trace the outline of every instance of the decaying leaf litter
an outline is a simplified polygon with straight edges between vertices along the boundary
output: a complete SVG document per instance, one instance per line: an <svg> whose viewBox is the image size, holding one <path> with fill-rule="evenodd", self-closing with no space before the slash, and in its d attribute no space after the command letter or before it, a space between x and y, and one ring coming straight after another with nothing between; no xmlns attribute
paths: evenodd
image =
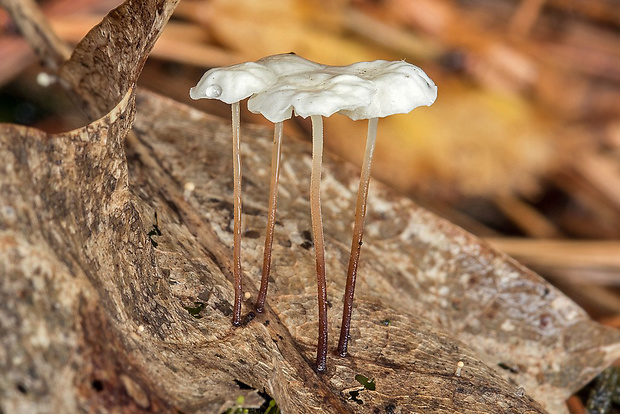
<svg viewBox="0 0 620 414"><path fill-rule="evenodd" d="M204 400L201 401L191 400L191 396L187 396L187 388L184 393L179 384L164 376L150 376L158 378L159 383L153 383L144 378L149 378L145 373L148 373L149 369L158 370L154 366L158 366L166 372L171 372L165 369L172 360L149 360L151 358L161 357L161 350L165 348L168 352L165 356L175 359L175 351L178 352L176 355L176 364L171 364L179 370L173 379L178 380L181 372L193 380L192 385L213 390L212 384L195 384L196 373L197 367L202 361L201 357L209 354L209 350L197 350L199 344L205 344L202 338L206 334L210 338L218 339L218 331L211 328L206 333L199 328L197 332L194 324L199 323L183 310L176 301L179 299L172 295L165 293L170 290L160 278L159 283L153 280L153 275L161 275L162 277L169 277L170 275L166 270L177 270L179 268L195 268L195 273L203 276L198 278L206 287L210 281L213 282L217 280L218 268L226 274L225 266L221 267L227 261L222 258L229 254L227 244L219 245L217 238L212 238L214 232L225 241L227 236L230 237L230 233L227 230L226 215L221 211L226 209L201 211L192 206L202 200L207 204L216 202L227 204L222 194L230 194L230 189L222 191L218 187L225 187L225 183L216 182L208 183L219 190L215 192L210 191L204 193L210 196L220 194L220 198L199 196L200 191L196 191L196 199L184 202L179 184L191 180L184 179L179 181L173 172L167 170L172 167L167 164L170 163L174 165L172 157L165 153L160 157L150 154L152 150L149 148L156 144L155 137L152 142L148 142L149 145L140 145L140 138L130 139L131 147L134 153L140 155L141 162L153 167L142 171L137 170L134 179L143 178L147 183L150 180L155 182L151 192L137 192L146 199L153 199L153 197L148 197L150 193L163 194L160 203L155 210L166 210L172 208L167 214L160 213L162 234L166 234L166 229L174 228L179 232L174 232L176 242L179 242L179 247L172 250L172 255L158 250L147 250L152 247L147 238L148 231L152 225L153 207L147 207L147 204L138 202L134 195L128 198L131 202L128 204L125 198L128 192L121 186L119 192L121 196L120 201L115 210L121 219L127 211L132 211L132 203L139 212L143 213L137 216L134 213L129 232L128 234L127 226L120 226L114 229L118 233L132 236L128 240L135 240L138 237L138 243L132 246L147 246L143 249L136 249L134 247L129 253L136 256L132 258L137 260L131 261L132 263L141 263L147 269L153 266L152 256L150 260L144 260L140 252L145 251L147 256L151 254L161 255L157 260L171 266L167 269L163 267L161 273L155 272L153 274L146 272L143 279L137 280L129 275L127 278L104 280L106 287L104 291L95 290L100 295L105 292L105 297L108 299L100 302L97 299L90 299L95 301L89 303L91 306L100 303L106 311L102 313L101 318L112 324L114 334L110 334L110 343L118 347L117 349L126 349L138 344L137 348L147 349L147 352L140 354L136 361L131 361L132 365L137 370L133 380L141 384L138 388L147 390L147 395L151 396L151 399L147 401L162 401L188 408L194 407L195 410L200 404L210 404ZM553 304L553 308L559 308L561 310L560 315L551 314L549 318L539 319L539 325L532 325L539 328L554 327L551 331L558 334L564 339L564 343L570 345L571 349L590 348L593 352L597 351L596 344L585 345L593 338L592 332L602 328L589 323L584 313L577 308L560 294L552 288L550 288L533 275L526 273L525 276L519 274L524 270L508 261L503 263L505 259L502 257L483 248L469 236L456 229L451 225L415 208L410 202L397 197L394 206L386 211L386 219L382 223L376 225L375 231L379 234L379 241L396 243L396 245L403 247L402 239L407 241L414 237L418 243L427 244L428 248L438 254L428 255L427 253L422 256L427 257L427 264L423 260L418 260L414 266L428 266L425 270L432 269L437 275L453 275L457 273L455 269L458 269L459 259L462 259L464 269L475 269L468 273L481 274L486 273L488 277L485 279L490 279L488 291L492 292L494 286L503 288L504 283L498 283L497 279L501 279L504 272L508 275L507 281L513 281L513 286L506 282L506 286L519 288L514 291L507 289L508 294L502 297L502 303L507 303L506 300L515 297L522 298L524 294L524 288L530 287L541 296L542 304ZM456 342L456 347L454 346L455 343L448 340L453 345L445 346L443 339L446 339L435 320L433 324L416 320L405 308L405 312L399 310L391 310L385 303L392 303L393 295L388 291L385 295L391 298L388 300L378 300L368 292L380 292L381 289L366 289L361 286L359 290L365 291L369 299L360 301L360 317L364 321L378 320L377 326L369 324L370 326L360 328L360 335L357 340L356 348L363 349L358 355L353 355L353 360L359 358L359 362L364 361L363 366L371 368L364 359L364 353L384 350L384 362L394 361L409 355L407 352L412 352L413 354L433 355L440 354L439 361L425 361L424 358L407 358L408 363L413 365L411 369L421 375L420 369L434 380L428 382L423 381L416 387L415 378L410 379L414 384L409 395L413 395L417 390L421 395L433 395L431 391L436 391L446 388L443 382L442 387L423 388L439 380L450 380L448 383L456 378L460 381L464 381L465 373L472 375L470 381L473 381L471 388L468 388L468 392L480 392L485 389L489 395L479 397L476 403L481 405L462 407L463 410L492 410L488 406L489 403L492 406L497 403L503 404L497 401L498 394L506 398L503 403L509 404L524 404L522 392L515 392L515 386L509 386L491 371L489 371L472 356L474 355ZM298 357L295 346L288 336L289 330L300 343L310 344L311 340L307 337L309 334L304 328L305 315L312 313L304 311L311 306L310 296L300 293L306 284L302 282L296 282L294 277L288 282L286 276L279 275L275 280L290 284L290 292L278 297L277 301L283 309L269 310L268 313L270 322L266 328L257 321L252 322L242 331L232 333L237 338L242 334L243 338L247 342L249 337L251 339L253 336L249 334L259 330L258 337L266 335L263 329L266 329L273 340L280 335L289 341L280 340L278 351L287 357L279 361L282 365L279 365L280 371L277 371L276 378L285 379L290 372L286 367L292 365L298 373L310 374L307 379L305 374L302 377L306 385L312 384L313 381L318 381L319 390L325 390L326 393L318 392L319 396L322 395L338 407L347 407L343 409L357 409L349 405L343 398L329 397L331 391L345 389L339 387L343 381L338 372L340 370L340 373L348 370L355 371L355 361L352 366L340 361L342 363L336 368L336 374L328 373L327 376L332 375L328 383L332 387L329 391L319 385L327 378L324 377L314 380L309 370L306 361ZM92 255L94 253L98 260L95 262L100 264L94 268L102 266L114 269L113 263L118 261L101 254L101 246L110 246L109 242L95 243L78 255L70 262L78 264L78 268L86 269L79 272L82 274L81 281L85 289L92 293L91 287L101 286L101 278L105 278L105 274L114 276L117 273L114 271L99 273L85 263L92 264ZM89 218L78 213L74 219L75 226L68 225L66 221L58 220L58 234L67 234L65 247L70 251L72 248L79 252L82 249L81 239L86 237L92 240L105 240L111 236L97 226L92 227L93 223L88 222ZM161 116L153 118L163 123L162 130L171 130L173 125L178 128L178 125L183 123L178 118L173 120L163 115L173 112L173 108L185 114L180 119L196 117L202 122L209 121L194 112L159 98L147 98L141 104L153 106L147 108L151 110L143 113L155 113L157 104L165 108L160 112ZM349 167L335 167L332 164L327 169L330 172L324 176L330 177L330 184L326 191L344 198L353 196L341 190L352 186L354 189L355 185L348 182L344 172ZM231 300L223 291L217 291L217 286L221 286L214 282L216 292L210 291L214 302L209 309L212 313L207 310L206 315L211 315L211 317L203 321L217 327L217 320L228 319L223 316L226 313L226 307L223 306L222 299L230 305ZM303 233L304 223L299 217L295 220L295 215L291 224L298 226L288 233L289 241L284 240L284 247L290 243L291 251L296 252L292 259L302 263L312 261L308 258L309 254L300 245L296 249L294 240L298 240ZM248 383L259 386L261 383L265 383L265 378L261 374L250 370L238 361L233 359L222 361L228 372L236 372L235 370L240 370L238 373L247 375ZM285 380L271 386L270 389L274 395L282 402L282 406L291 410L299 409L299 405L296 404L297 400L286 393L295 392L289 389L281 389L287 382ZM114 282L129 282L127 286L133 292L149 293L145 295L134 295L134 298L139 298L132 304L132 311L127 315L128 308L124 304L122 292ZM406 280L419 271L415 267L408 269L406 263L404 267L399 262L407 259L406 257L397 257L396 260L390 261L397 266L393 273L394 275L391 277L397 280L400 278ZM380 399L377 402L380 405L386 402L381 399L379 377L394 378L394 372L390 371L388 376L387 372L383 371L383 376L379 372L368 372L366 375L377 379L377 394L371 394L369 391L367 404L375 403L375 398ZM41 193L54 192L56 189L53 186L49 190L40 183L36 188L30 189L28 193L25 193L23 205L28 205L32 200L36 200L36 190L40 190ZM428 303L434 303L434 307L438 310L438 314L442 314L442 306L446 304L441 300L441 296L451 291L429 295L431 299L426 299ZM502 325L507 320L512 323L511 319L499 316L497 320L492 317L497 317L497 302L489 301L488 312L492 321L502 320ZM580 332L588 335L583 336L573 335L570 328L566 329L566 322L572 318L572 322L580 321L583 328ZM344 231L345 224L342 221L335 220L333 231L335 233L332 237L338 247L338 236L349 233ZM49 244L53 246L59 242L53 231L39 238L37 244ZM528 335L535 336L539 329L531 329L530 333L527 329L518 329L520 326L531 327L531 317L524 324L522 320L512 326L517 326L517 329L506 329L509 331L526 331ZM471 291L478 291L481 294L479 289L468 289L477 283L483 283L481 280L468 280L467 289L455 289L459 298ZM439 339L428 341L424 337L411 336L409 331L411 324L419 329L421 335L423 332L427 332L431 337L438 337ZM390 196L388 190L383 189L378 190L381 194L370 202L380 206L382 201L386 203ZM91 160L98 161L102 156L98 150L88 159L77 159L77 165L83 167L88 166ZM163 132L161 134L164 137L163 144L168 150L178 145L173 137L178 135L168 135ZM451 254L460 251L459 248L451 244L456 243L456 246L459 246L459 241L464 247L460 248L467 253L473 252L478 255L472 256L486 260L476 261L467 255L452 257ZM337 266L343 262L338 260L347 254L339 255L336 248L334 252L327 255L332 257L328 260L328 266ZM408 222L400 216L400 224L410 224L404 228L409 229L409 232L399 233L393 223L399 223L398 212L413 221ZM191 152L198 149L208 150L201 141L195 141L194 145L188 150L181 151L186 159ZM55 175L46 176L44 168L33 172L33 177L38 177L40 175L53 183L59 182ZM186 137L191 142L191 139L197 140L206 138L197 133L198 128L195 125L188 128L192 133ZM201 168L186 168L187 164L183 164L179 160L176 162L184 167L180 169L191 174L205 174ZM411 407L421 403L421 399L406 398L396 403L408 408L407 404L413 404ZM33 143L51 141L39 133L29 132L28 135L33 136ZM204 258L205 245L210 247L216 261L209 264L207 259ZM148 319L137 319L140 323L134 322L125 327L118 323L119 320L127 321L125 318L139 318L139 314ZM305 401L303 398L308 398L310 401L316 401L317 391L315 389L314 394L305 393L303 389L297 391L303 398L300 400ZM559 390L565 397L576 384L561 384ZM12 148L11 145L33 145L27 141L23 143L22 140L9 140L4 144ZM473 333L469 332L479 338L484 329L488 329L485 324L482 327L473 325ZM114 106L114 98L103 98L96 105L108 105L109 108ZM224 328L224 325L221 325L219 330L225 343L232 344L226 341L230 328ZM153 119L147 116L148 119L143 125L142 132L153 128ZM303 155L307 150L299 149L296 153L300 161L293 165L304 165ZM389 285L382 278L369 278L367 283L376 283L381 285ZM93 174L85 175L94 181L95 187L101 182L102 176ZM187 258L179 255L179 251L190 251L193 263L186 263ZM114 160L123 159L121 150L108 152ZM252 180L254 182L254 197L257 201L261 198L258 195L261 191L257 184L258 180ZM384 337L384 341L388 342L384 347L374 347L377 338ZM33 226L12 226L11 231L19 235L25 231L15 231L15 229L27 229ZM39 216L45 217L54 211L48 211L45 205L38 212ZM454 377L459 362L463 362L463 371L460 377ZM304 205L299 201L306 198L296 197L289 202L294 205L299 204L297 207L300 208ZM456 361L443 361L444 356L457 354L459 356ZM297 178L295 175L300 172L288 168L296 182L301 182L301 172ZM72 230L79 229L85 223L89 232L76 234ZM441 325L445 327L451 323L451 315L444 316ZM20 175L20 179L13 175L8 175L8 179L21 180L31 180L31 177ZM263 137L263 141L259 139L253 143L253 145L267 144L271 139ZM349 376L343 375L351 381L350 386L357 386L353 378L359 373L353 373ZM114 189L102 186L100 190L105 196L106 191L114 193ZM180 392L176 395L169 391L166 392L166 384ZM265 152L265 158L260 165L268 165L269 150ZM125 128L130 118L124 116L119 117ZM220 167L215 168L215 173L207 173L209 175L217 176L224 168ZM116 244L126 242L122 236L114 238ZM250 346L252 352L261 352L261 346ZM273 358L274 352L266 352L269 347L262 349L266 358L269 354ZM203 224L204 217L209 218L210 213L212 218L206 222L212 224L212 227ZM207 270L202 267L196 267L195 260L202 261ZM220 145L227 146L230 145L229 139L222 139ZM495 347L488 347L487 352L497 355ZM444 258L444 261L438 261L436 267L429 258L437 260L437 258ZM118 171L118 166L124 163L113 162L113 170ZM382 260L375 261L378 266L386 266L386 262ZM88 207L97 212L97 208L102 208L96 205L88 204ZM419 364L428 362L430 368L424 372L424 367ZM212 404L223 401L223 397L217 396ZM537 315L532 309L526 309L525 315L533 314ZM223 274L220 273L221 285L228 285L228 282L224 282ZM437 289L439 287L435 278L432 283L432 288ZM38 159L37 151L30 152L34 160ZM232 351L248 350L248 347L233 348ZM136 397L139 395L134 392L133 401L145 401ZM87 325L92 322L85 316L82 321ZM68 141L66 139L51 140L53 146L56 142ZM135 387L119 385L120 388L126 390L131 387L135 391ZM264 215L257 215L254 220L264 220ZM378 327L390 329L386 335L385 330L375 331ZM112 365L109 371L116 372L119 368ZM492 392L489 392L490 383L497 387ZM230 376L221 382L230 385ZM389 382L383 382L385 389L390 390ZM276 285L277 289L283 291L288 287ZM65 184L76 184L77 178L73 177L73 180ZM180 275L192 275L193 272L179 272ZM330 212L337 215L338 211L336 207L332 206L333 211ZM394 315L392 318L383 316L386 312ZM75 145L75 141L68 143L68 149ZM357 180L351 178L357 174L350 174L348 178L354 182ZM114 253L122 256L128 252L122 251ZM82 197L76 197L73 202L79 203ZM438 344L441 351L439 353L431 351L437 348ZM19 389L11 388L15 394L20 394ZM437 372L443 373L446 377L436 376ZM377 366L377 370L385 370L386 367ZM458 404L462 402L457 399L451 403ZM302 268L312 269L312 266L307 266L307 263ZM502 343L502 335L497 335L500 339L497 342ZM116 315L115 319L109 320L110 315ZM514 305L521 303L518 300L513 300ZM381 319L371 315L381 314ZM88 96L85 96L84 102L89 102ZM250 151L253 157L259 153ZM260 264L260 258L252 261ZM390 250L395 256L397 249ZM169 309L170 313L162 312L164 309ZM18 134L23 133L23 129L18 129ZM168 217L177 217L176 222ZM251 129L260 136L261 132ZM132 168L139 168L132 162ZM500 276L492 277L499 271ZM409 281L411 285L415 285L415 281ZM160 162L165 166L165 170L162 169ZM62 194L62 191L56 191L55 194ZM284 224L285 218L292 218L287 216L282 218ZM402 381L394 382L395 384L402 384ZM413 255L414 259L423 259ZM171 324L163 321L170 320L171 317ZM275 322L284 321L284 325ZM250 204L259 205L258 201ZM140 280L142 281L137 284L131 284ZM391 321L387 325L384 323L387 320ZM305 190L300 189L298 193L302 193ZM264 222L261 223L261 228L264 228ZM343 232L337 231L340 226ZM400 282L397 287L401 288L402 284ZM192 361L193 364L187 364L187 361ZM552 378L559 375L548 375ZM296 144L303 148L304 144ZM282 269L282 272L286 273L286 268ZM332 281L331 284L338 283L338 281ZM169 340L173 337L177 342ZM613 348L605 348L610 352ZM80 131L83 135L87 130ZM260 368L253 367L257 372ZM137 229L144 232L134 232ZM153 286L158 288L153 292ZM433 289L427 290L433 294ZM552 324L558 321L564 323ZM467 331L467 325L462 330ZM137 130L140 131L139 121ZM261 168L256 167L257 173ZM197 183L201 182L198 180L192 180ZM370 342L365 348L366 341ZM119 148L117 142L114 147ZM603 340L604 336L597 336ZM256 343L262 345L261 340ZM295 211L293 207L290 211L293 212ZM197 246L197 243L202 244L202 246ZM180 261L183 266L178 266ZM99 147L94 144L96 150ZM101 215L95 215L98 219ZM151 312L145 312L145 308ZM298 320L301 323L293 323ZM510 327L510 323L504 326ZM578 325L572 324L572 328ZM416 342L422 338L422 342ZM19 395L16 400L19 403ZM555 398L556 403L558 401L558 397ZM87 92L82 91L85 95L87 95ZM289 210L285 207L282 210ZM412 219L419 218L419 221ZM333 306L340 306L334 303ZM123 341L118 338L125 338ZM204 163L204 159L199 162ZM387 192L387 196L382 193ZM467 270L462 273L467 274ZM413 296L409 300L414 300ZM368 335L363 335L366 331ZM186 347L191 346L191 350ZM393 371L394 366L390 366ZM126 379L123 383L128 383ZM183 385L188 385L187 381ZM168 340L161 342L162 339ZM370 228L368 234L371 234ZM455 314L458 314L457 308ZM201 326L210 326L207 324ZM282 327L288 326L288 329ZM572 362L577 360L573 358ZM11 153L7 153L11 157ZM56 171L61 172L62 169ZM339 181L336 177L340 177ZM605 356L601 353L601 357ZM225 181L223 178L220 181ZM289 203L284 203L285 206ZM549 401L544 401L549 404ZM410 212L410 213L403 213L403 212ZM286 300L288 299L288 306ZM501 306L499 312L501 313ZM508 366L505 362L503 364ZM80 182L83 183L83 179ZM422 295L420 296L424 300Z"/></svg>

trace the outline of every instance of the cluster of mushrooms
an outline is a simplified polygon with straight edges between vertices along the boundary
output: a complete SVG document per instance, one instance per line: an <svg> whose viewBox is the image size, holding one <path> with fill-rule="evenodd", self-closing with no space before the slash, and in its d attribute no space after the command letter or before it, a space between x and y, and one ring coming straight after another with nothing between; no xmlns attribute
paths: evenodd
<svg viewBox="0 0 620 414"><path fill-rule="evenodd" d="M372 156L375 146L378 118L400 113L407 113L419 106L430 106L436 99L437 89L433 81L419 68L403 61L384 61L360 62L345 66L330 66L316 63L292 53L269 56L259 60L208 70L195 87L191 88L190 95L193 99L217 99L232 105L234 192L234 219L233 268L235 296L232 323L237 327L241 322L242 283L241 278L241 212L240 101L249 97L248 108L252 113L259 113L275 124L268 217L260 291L255 306L257 312L263 311L267 293L277 201L277 190L281 155L282 123L294 114L305 118L311 116L313 145L310 196L312 229L315 249L318 296L319 330L316 363L316 370L322 372L326 369L327 346L327 304L324 241L320 201L320 182L323 146L323 117L328 117L335 113L343 114L354 120L368 119L368 134L358 193L352 242L344 299L344 306L338 350L340 356L346 357L358 262L361 250Z"/></svg>

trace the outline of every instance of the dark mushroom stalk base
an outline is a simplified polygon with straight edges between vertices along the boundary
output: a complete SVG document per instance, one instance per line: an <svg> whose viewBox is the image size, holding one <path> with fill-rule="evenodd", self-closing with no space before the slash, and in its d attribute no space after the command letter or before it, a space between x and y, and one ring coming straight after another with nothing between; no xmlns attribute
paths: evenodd
<svg viewBox="0 0 620 414"><path fill-rule="evenodd" d="M321 115L311 115L313 142L311 180L310 192L311 214L311 218L315 251L317 284L318 294L318 339L316 363L316 369L319 373L325 371L326 366L328 330L326 281L325 270L325 258L324 239L320 200L320 186L323 144L323 120Z"/></svg>
<svg viewBox="0 0 620 414"><path fill-rule="evenodd" d="M340 356L345 357L347 352L355 288L357 272L361 250L363 242L364 223L365 219L370 177L371 163L376 141L378 118L375 117L368 120L368 130L366 146L359 184L350 258L349 262L345 289L344 304L340 336L337 351Z"/></svg>
<svg viewBox="0 0 620 414"><path fill-rule="evenodd" d="M235 326L239 326L241 321L242 282L241 273L241 216L242 212L241 191L241 184L242 178L241 174L240 141L240 109L239 102L232 103L232 121L233 143L234 198L233 203L234 215L233 238L233 273L234 295L234 301L232 323Z"/></svg>
<svg viewBox="0 0 620 414"><path fill-rule="evenodd" d="M247 98L257 92L264 90L276 82L277 77L271 70L252 62L248 62L227 67L211 69L204 74L195 87L190 89L190 98L195 99L216 99L226 103L232 105L232 113L234 192L233 208L234 212L233 237L233 261L232 265L234 294L232 324L238 327L241 323L241 314L243 289L242 282L241 253L241 216L242 212L241 191L241 184L242 176L241 171L240 136L240 101Z"/></svg>
<svg viewBox="0 0 620 414"><path fill-rule="evenodd" d="M325 371L326 367L328 328L324 238L320 199L320 186L323 144L323 120L321 115L311 115L313 144L310 192L311 216L315 253L318 299L318 312L319 316L317 352L315 368L319 372ZM272 155L271 180L269 200L268 219L262 268L261 283L255 309L259 312L263 311L268 289L277 202L277 191L279 176L281 154L282 122L277 122L275 125Z"/></svg>
<svg viewBox="0 0 620 414"><path fill-rule="evenodd" d="M271 180L269 197L268 218L263 259L263 264L261 278L261 283L255 307L257 312L263 312L268 289L269 276L271 267L271 261L275 222L277 205L279 176L281 156L281 146L283 130L283 122L276 122L274 130L274 137L272 153Z"/></svg>

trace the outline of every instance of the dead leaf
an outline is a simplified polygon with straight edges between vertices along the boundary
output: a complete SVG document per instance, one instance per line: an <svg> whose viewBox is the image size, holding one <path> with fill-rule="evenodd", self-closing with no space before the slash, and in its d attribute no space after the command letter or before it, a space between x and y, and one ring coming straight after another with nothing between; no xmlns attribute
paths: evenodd
<svg viewBox="0 0 620 414"><path fill-rule="evenodd" d="M75 96L79 106L93 118L97 118L108 112L136 82L150 51L159 37L172 12L180 0L150 0L143 2L127 1L117 8L111 11L103 21L92 29L77 46L69 60L63 63L59 70L59 74L66 86Z"/></svg>
<svg viewBox="0 0 620 414"><path fill-rule="evenodd" d="M5 126L0 154L5 158L2 188L15 195L2 211L28 212L2 222L2 253L10 265L4 268L3 302L20 324L5 327L16 334L10 350L26 361L37 361L34 375L29 363L11 365L12 381L5 384L13 409L22 410L30 404L48 404L46 390L54 390L55 372L62 364L73 368L63 370L66 377L80 380L76 389L63 390L66 399L54 398L54 411L67 412L88 402L100 410L149 408L158 411L175 407L184 411L214 411L235 393L237 379L258 388L267 387L285 412L306 412L308 408L330 412L364 412L370 407L392 407L405 411L432 409L436 412L496 412L500 409L542 412L532 400L518 393L463 346L424 321L406 313L400 314L376 302L359 301L357 311L368 322L357 327L365 333L365 340L356 340L357 356L342 360L332 359L328 375L316 376L306 359L313 351L312 339L295 342L280 318L295 318L288 329L314 323L311 308L311 296L300 294L285 313L269 311L242 329L233 329L229 319L232 296L227 276L228 252L215 235L219 220L192 220L203 213L227 217L227 209L200 211L183 202L165 168L149 164L150 150L140 142L131 143L141 161L133 163L132 175L138 182L129 189L113 177L126 177L121 149L117 147L127 127L130 93L116 111L96 123L70 133L53 136L20 127ZM376 379L377 390L365 392L360 398L363 404L348 400L340 393L355 384L354 376L361 372ZM64 304L65 325L57 326L53 320L27 322L35 309L48 314L59 301ZM160 243L155 250L147 237L151 210L159 211ZM183 300L204 297L203 317L197 320L182 308ZM154 98L142 100L168 112L188 109L169 101ZM228 145L228 127L211 121L215 132L222 149ZM60 349L74 350L45 363L35 356ZM37 300L19 301L22 279L30 280L33 286L25 291ZM115 390L121 397L107 402L100 390ZM149 138L151 126L137 125L140 136ZM377 322L386 312L393 315L389 327ZM454 375L457 362L463 360L466 367L460 377ZM36 251L49 252L42 260L23 254ZM72 285L72 292L44 287ZM50 336L57 329L68 330L68 335ZM17 351L23 341L36 344ZM46 270L33 270L32 261ZM132 194L145 195L148 203ZM156 139L148 144L160 147ZM105 148L117 148L113 155ZM200 167L191 170L205 174Z"/></svg>
<svg viewBox="0 0 620 414"><path fill-rule="evenodd" d="M554 412L561 412L561 400L619 356L620 334L591 322L583 311L541 279L454 226L430 214L378 184L373 184L349 358L328 357L328 373L318 376L310 368L316 334L313 250L307 245L309 158L309 145L288 140L284 150L280 207L276 232L272 288L267 311L238 330L231 327L231 147L228 124L146 91L139 95L135 133L127 135L133 120L133 83L175 2L128 2L113 13L81 43L61 72L92 115L112 109L104 117L76 131L55 135L17 126L3 126L0 132L0 296L0 325L7 351L0 351L2 409L6 411L92 411L216 412L239 391L237 380L274 395L283 412L367 412L373 409L397 412L544 412L524 391L521 385ZM332 339L338 326L356 177L351 167L327 159L323 181ZM247 290L254 299L265 219L270 131L247 126L243 131L245 224L244 265ZM359 374L375 379L376 389L358 393L363 405L347 397ZM197 319L184 307L199 300L205 305ZM148 235L155 223L160 231L155 249ZM183 193L188 181L197 187L187 201ZM121 144L128 135L128 157Z"/></svg>
<svg viewBox="0 0 620 414"><path fill-rule="evenodd" d="M372 364L391 352L389 348L393 333L420 332L416 322L407 329L398 325L410 323L419 315L433 322L432 332L450 332L460 353L463 343L511 384L513 393L523 387L552 412L564 412L564 400L591 379L593 363L599 370L616 359L620 352L618 332L592 322L580 308L541 278L457 227L432 215L377 183L373 183L356 302L359 309L354 310L352 360L327 360L338 372L346 372L349 380L331 379L342 391L359 385L353 380L356 373L376 378L385 378L385 373ZM169 171L181 197L184 183L194 182L194 208L202 210L201 217L212 225L218 238L227 246L232 244L232 181L230 159L229 125L224 122L211 137L212 120L172 102L160 102L148 96L138 101L147 107L138 113L150 114L143 122L139 116L136 126L141 136L161 136L137 147L141 159L148 153ZM298 342L304 344L306 358L311 360L316 339L315 290L313 249L307 245L310 224L308 196L310 162L308 145L290 140L284 144L278 218L273 256L273 272L268 301ZM331 338L335 337L339 321L353 217L357 176L350 166L326 163L322 185L329 290ZM250 291L260 278L263 236L266 225L267 191L271 144L270 132L259 129L262 139L256 139L257 128L248 127L243 139L245 233L243 258ZM454 371L460 358L444 364ZM349 363L354 367L363 367L367 372L353 372ZM195 158L200 165L192 165L190 160ZM184 213L177 213L190 224ZM428 353L442 356L443 351Z"/></svg>

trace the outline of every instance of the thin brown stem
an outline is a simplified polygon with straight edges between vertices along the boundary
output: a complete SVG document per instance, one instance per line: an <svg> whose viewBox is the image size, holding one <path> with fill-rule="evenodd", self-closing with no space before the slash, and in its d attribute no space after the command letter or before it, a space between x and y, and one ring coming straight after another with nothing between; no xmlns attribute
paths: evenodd
<svg viewBox="0 0 620 414"><path fill-rule="evenodd" d="M262 312L264 308L268 287L268 282L270 271L273 240L277 205L279 176L281 155L281 146L283 125L282 121L275 124L272 154L271 181L269 199L269 208L267 228L265 242L262 272L261 284L257 300L255 306L256 312Z"/></svg>
<svg viewBox="0 0 620 414"><path fill-rule="evenodd" d="M0 0L0 6L4 7L9 13L20 32L29 43L40 59L44 64L55 72L61 64L71 56L72 49L63 41L59 38L52 28L36 1L32 0Z"/></svg>
<svg viewBox="0 0 620 414"><path fill-rule="evenodd" d="M349 264L344 297L344 305L338 349L338 354L343 357L347 355L350 327L357 271L362 244L367 197L368 193L372 158L375 146L378 118L369 118L367 140L365 154L361 174L358 192L354 226Z"/></svg>
<svg viewBox="0 0 620 414"><path fill-rule="evenodd" d="M321 116L317 115L311 116L313 137L312 167L310 192L311 212L311 217L315 251L318 295L318 312L319 316L318 337L316 364L316 371L323 372L326 368L327 346L327 338L328 334L327 327L327 295L326 290L325 267L324 239L321 212L320 199L320 184L323 146L323 121Z"/></svg>
<svg viewBox="0 0 620 414"><path fill-rule="evenodd" d="M241 215L242 211L241 194L241 182L242 178L241 173L240 144L240 111L239 102L232 103L232 120L233 142L234 197L234 219L233 242L233 268L234 290L234 302L232 322L234 326L240 325L241 321L242 280L241 279Z"/></svg>

